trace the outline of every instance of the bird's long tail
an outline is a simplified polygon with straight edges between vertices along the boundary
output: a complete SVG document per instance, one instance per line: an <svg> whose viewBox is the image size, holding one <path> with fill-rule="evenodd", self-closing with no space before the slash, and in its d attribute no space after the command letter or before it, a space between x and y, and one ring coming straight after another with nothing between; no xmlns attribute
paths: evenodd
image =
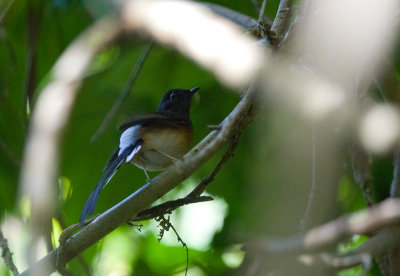
<svg viewBox="0 0 400 276"><path fill-rule="evenodd" d="M92 192L86 202L83 208L79 222L82 226L86 217L92 214L95 208L99 195L101 191L104 187L112 178L118 169L127 158L128 156L132 156L140 150L142 142L138 140L138 142L125 148L118 156L107 165L105 172Z"/></svg>

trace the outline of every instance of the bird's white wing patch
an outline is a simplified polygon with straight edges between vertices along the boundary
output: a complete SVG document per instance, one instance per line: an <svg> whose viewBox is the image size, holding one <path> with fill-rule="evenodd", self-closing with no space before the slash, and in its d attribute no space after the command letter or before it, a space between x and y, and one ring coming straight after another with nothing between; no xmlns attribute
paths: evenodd
<svg viewBox="0 0 400 276"><path fill-rule="evenodd" d="M123 151L128 147L133 145L141 138L140 135L140 130L141 126L140 125L136 125L129 128L125 130L122 134L120 138L120 143L119 147L120 149L118 155L122 154ZM129 155L127 159L131 159L133 157L132 153L136 153L137 152L136 148L135 148L131 154ZM138 148L140 149L140 147L137 147Z"/></svg>
<svg viewBox="0 0 400 276"><path fill-rule="evenodd" d="M141 148L142 147L141 144L137 146L136 146L131 153L127 156L126 161L126 163L129 163L134 156Z"/></svg>

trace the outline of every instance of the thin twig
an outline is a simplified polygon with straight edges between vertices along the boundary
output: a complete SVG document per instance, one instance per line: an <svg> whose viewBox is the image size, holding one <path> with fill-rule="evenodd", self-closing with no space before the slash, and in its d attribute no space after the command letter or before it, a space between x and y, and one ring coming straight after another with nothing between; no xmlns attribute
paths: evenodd
<svg viewBox="0 0 400 276"><path fill-rule="evenodd" d="M359 185L363 195L365 201L367 206L371 206L375 203L374 199L372 185L372 177L370 169L370 158L366 152L357 145L353 145L351 156L354 178L355 182Z"/></svg>
<svg viewBox="0 0 400 276"><path fill-rule="evenodd" d="M400 149L396 149L394 153L393 160L394 169L393 170L393 179L391 185L391 197L400 197Z"/></svg>
<svg viewBox="0 0 400 276"><path fill-rule="evenodd" d="M171 227L175 234L176 234L178 241L179 242L182 244L186 251L186 263L185 276L187 275L189 264L189 253L188 248L186 244L178 234L176 230L172 224L170 224Z"/></svg>
<svg viewBox="0 0 400 276"><path fill-rule="evenodd" d="M125 101L131 91L134 84L139 74L148 55L150 51L154 44L152 41L146 45L141 54L136 64L131 73L127 84L122 92L110 110L107 114L97 130L96 131L91 138L92 142L98 139L99 137L104 131L110 121L114 116L123 102Z"/></svg>
<svg viewBox="0 0 400 276"><path fill-rule="evenodd" d="M27 11L27 32L28 36L27 63L25 99L24 107L27 111L25 118L29 118L33 105L33 99L37 84L37 53L38 39L40 35L41 21L44 8L44 1L29 1Z"/></svg>
<svg viewBox="0 0 400 276"><path fill-rule="evenodd" d="M317 141L316 126L314 125L312 129L312 153L311 157L312 169L311 175L312 179L311 188L309 193L309 197L307 203L305 211L300 221L298 231L300 233L304 231L306 227L313 205L316 192L317 188L316 169L317 164L316 159Z"/></svg>
<svg viewBox="0 0 400 276"><path fill-rule="evenodd" d="M10 12L11 8L15 2L15 0L10 0L6 5L0 14L0 28L2 28L3 27Z"/></svg>
<svg viewBox="0 0 400 276"><path fill-rule="evenodd" d="M253 26L256 21L257 23L256 19L240 13L236 11L230 9L216 4L208 3L204 3L200 3L205 6L211 10L213 12L229 20L238 25L246 30L247 30ZM272 22L270 19L266 18L263 24L268 29L272 26Z"/></svg>
<svg viewBox="0 0 400 276"><path fill-rule="evenodd" d="M187 197L175 200L168 201L164 203L152 207L144 210L140 212L137 216L129 220L132 221L142 221L151 219L167 214L169 214L176 209L185 205L213 200L213 198L209 196L199 196L197 197L191 197L189 198Z"/></svg>
<svg viewBox="0 0 400 276"><path fill-rule="evenodd" d="M7 267L10 269L14 276L19 274L18 270L13 261L12 254L8 246L8 242L7 241L4 237L2 232L0 229L0 247L2 250L2 256Z"/></svg>
<svg viewBox="0 0 400 276"><path fill-rule="evenodd" d="M324 265L330 268L337 270L341 270L351 268L362 264L363 271L365 272L370 270L373 264L372 259L370 255L365 253L348 255L345 256L328 253L318 253L316 254L302 254L297 257L297 260L305 265L310 266L316 267L319 265Z"/></svg>
<svg viewBox="0 0 400 276"><path fill-rule="evenodd" d="M258 20L258 24L262 24L265 12L265 11L267 0L263 0L262 5L260 9Z"/></svg>
<svg viewBox="0 0 400 276"><path fill-rule="evenodd" d="M189 255L188 248L186 244L179 235L177 231L174 227L170 221L170 217L168 215L168 219L164 219L166 218L163 216L158 216L160 217L156 218L156 221L160 221L159 226L163 227L162 228L160 231L159 237L158 241L160 242L163 236L164 232L165 231L169 231L169 230L171 227L177 237L179 243L180 242L186 250L186 263L185 276L187 275L189 264Z"/></svg>
<svg viewBox="0 0 400 276"><path fill-rule="evenodd" d="M195 198L201 195L204 191L210 182L211 183L214 179L215 177L222 168L224 163L226 163L229 159L233 157L234 153L235 150L238 144L241 133L237 132L232 138L228 149L212 172L200 182L196 188L187 195L186 198Z"/></svg>
<svg viewBox="0 0 400 276"><path fill-rule="evenodd" d="M388 102L388 100L384 91L380 83L377 79L375 75L371 78L373 78L373 82L375 85L383 101L383 102L387 104Z"/></svg>

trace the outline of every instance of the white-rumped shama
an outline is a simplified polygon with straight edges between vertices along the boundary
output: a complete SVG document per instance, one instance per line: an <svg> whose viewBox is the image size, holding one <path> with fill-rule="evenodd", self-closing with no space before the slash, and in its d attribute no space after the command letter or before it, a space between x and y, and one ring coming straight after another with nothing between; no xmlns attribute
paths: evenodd
<svg viewBox="0 0 400 276"><path fill-rule="evenodd" d="M192 123L190 119L190 111L191 99L195 92L199 90L199 86L189 90L181 89L173 89L168 91L161 100L156 112L135 117L128 122L120 126L122 133L119 146L111 156L104 170L105 172L92 192L86 202L82 211L80 219L80 225L84 223L85 218L93 213L99 194L104 186L108 183L121 165L125 162L130 162L144 170L147 180L150 180L147 171L157 171L165 169L169 166L176 160L182 157L190 148L193 138L193 130Z"/></svg>

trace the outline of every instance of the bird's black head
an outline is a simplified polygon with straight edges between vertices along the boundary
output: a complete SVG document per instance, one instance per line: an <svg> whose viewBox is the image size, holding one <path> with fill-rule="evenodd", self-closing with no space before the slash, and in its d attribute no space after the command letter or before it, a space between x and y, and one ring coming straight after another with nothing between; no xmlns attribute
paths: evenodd
<svg viewBox="0 0 400 276"><path fill-rule="evenodd" d="M165 114L172 117L186 120L190 120L190 111L191 99L195 92L199 90L199 87L196 87L189 90L181 89L173 89L168 91L163 97L158 107L157 112Z"/></svg>

